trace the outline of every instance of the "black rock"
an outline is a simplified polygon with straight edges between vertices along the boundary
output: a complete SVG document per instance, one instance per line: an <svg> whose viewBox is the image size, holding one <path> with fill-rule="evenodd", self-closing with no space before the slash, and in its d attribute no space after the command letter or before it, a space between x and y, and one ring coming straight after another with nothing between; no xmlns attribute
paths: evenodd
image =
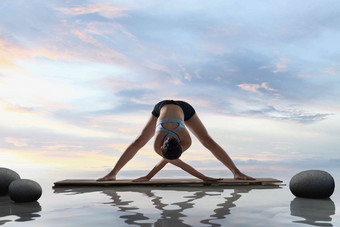
<svg viewBox="0 0 340 227"><path fill-rule="evenodd" d="M32 202L37 200L41 197L42 193L42 189L40 185L36 182L32 180L26 179L22 179L14 181L10 184L8 192L11 199L16 202Z"/></svg>
<svg viewBox="0 0 340 227"><path fill-rule="evenodd" d="M16 180L20 179L20 176L14 171L10 169L6 168L0 168L0 195L6 195L8 192L8 188L11 182L15 181Z"/></svg>
<svg viewBox="0 0 340 227"><path fill-rule="evenodd" d="M330 197L334 191L335 185L333 177L328 173L324 171L318 170L308 170L299 173L293 176L289 184L290 189L293 194L298 197L307 198L314 198L318 199Z"/></svg>

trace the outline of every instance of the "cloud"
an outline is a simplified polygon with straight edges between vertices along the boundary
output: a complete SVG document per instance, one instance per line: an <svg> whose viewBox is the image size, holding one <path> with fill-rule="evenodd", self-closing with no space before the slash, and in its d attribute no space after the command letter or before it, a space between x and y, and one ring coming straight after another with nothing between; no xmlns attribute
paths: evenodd
<svg viewBox="0 0 340 227"><path fill-rule="evenodd" d="M257 116L275 119L282 120L287 120L294 121L302 123L312 123L323 120L327 119L330 115L333 115L330 113L310 113L302 110L302 108L297 106L293 107L288 107L273 105L269 105L265 107L257 109L250 109L244 112L244 114L252 116Z"/></svg>
<svg viewBox="0 0 340 227"><path fill-rule="evenodd" d="M9 137L6 137L4 138L5 142L12 144L17 147L24 147L28 145L27 142L27 140L25 139L21 139Z"/></svg>
<svg viewBox="0 0 340 227"><path fill-rule="evenodd" d="M273 87L285 98L293 99L303 97L312 99L314 89L310 89L305 85L306 79L296 78L297 70L294 65L288 68L287 63L292 56L286 54L280 47L276 50L265 48L263 41L270 38L263 36L253 42L248 42L263 31L256 29L253 25L264 21L261 17L256 17L258 13L277 7L273 3L251 16L253 20L246 20L242 23L235 23L239 17L239 13L231 11L229 19L222 23L219 19L225 19L225 14L219 9L200 3L190 10L186 8L180 9L172 6L174 11L165 11L156 4L148 4L144 8L139 5L101 2L100 3L86 2L77 5L65 3L38 5L42 8L51 14L47 18L47 23L40 21L35 25L39 31L48 30L50 34L57 34L52 37L44 32L37 41L44 45L39 47L39 52L28 50L28 57L35 57L44 56L51 59L68 61L103 62L118 64L130 68L136 76L135 85L146 78L149 84L154 80L164 83L154 83L152 88L157 96L184 96L188 94L200 95L203 89L196 91L197 87L203 87L209 92L209 86L213 86L225 96L238 96L232 85L249 85L246 89L270 91L270 89L257 81L265 81ZM216 54L206 49L201 49L201 44L206 42L220 46L223 53ZM5 29L11 31L12 38L24 35L8 25ZM280 11L275 17L276 22L285 23L279 19L284 15ZM271 23L263 23L265 30L273 31ZM210 93L206 98L212 102L217 97ZM32 7L28 7L28 13L40 14ZM205 17L201 17L201 13L207 10L213 14L209 14ZM28 20L23 24L27 27L32 27L32 21ZM171 94L160 91L169 86L169 82L174 85L165 90ZM246 4L245 13L253 8ZM284 76L280 78L275 78L279 71ZM232 4L226 3L218 3L233 8ZM25 38L32 42L32 37L25 34ZM258 48L245 43L257 43ZM22 7L17 7L15 11L21 11ZM168 79L161 82L160 77ZM248 33L255 33L248 37Z"/></svg>
<svg viewBox="0 0 340 227"><path fill-rule="evenodd" d="M302 128L314 125L317 132L323 123L333 125L339 111L339 77L335 76L339 73L338 23L337 3L325 8L321 2L308 3L310 7L305 7L307 1L269 2L260 3L224 1L211 2L190 0L185 2L127 1L33 1L7 1L0 9L0 76L1 136L8 139L0 141L4 148L41 152L47 157L49 164L56 156L60 162L64 154L70 165L74 156L80 164L82 157L89 161L98 154L102 159L115 155L110 161L115 161L122 148L117 148L119 144L129 144L140 131L155 104L162 99L182 99L192 104L198 112L213 122L216 115L240 117L235 123L241 124L247 119L251 122L264 122L268 125L284 124ZM281 151L290 149L289 138L275 143L264 139L271 147L267 152L254 157L261 160L266 156L271 157ZM247 135L248 126L237 135L253 143L252 136ZM335 143L328 134L323 139L329 150ZM250 157L246 148L237 148L242 151L238 158L242 159ZM308 139L304 139L301 150L308 150ZM257 125L255 134L261 134L264 128ZM221 131L229 129L230 123L221 126ZM282 130L273 128L272 135ZM85 157L82 153L92 154ZM108 164L100 161L101 165Z"/></svg>
<svg viewBox="0 0 340 227"><path fill-rule="evenodd" d="M320 169L326 171L328 171L332 174L336 174L339 168L340 164L340 159L311 159L301 159L297 160L292 159L279 161L271 160L265 160L247 159L249 160L234 159L234 162L238 167L241 171L246 173L249 175L257 177L262 177L269 174L267 172L272 172L276 176L287 177L291 176L291 177L299 172L310 169ZM221 176L232 175L225 166L216 160L201 160L199 161L187 161L188 164L201 171L208 174L207 170L221 170ZM169 170L176 169L170 166Z"/></svg>
<svg viewBox="0 0 340 227"><path fill-rule="evenodd" d="M97 13L102 16L106 18L112 19L118 17L126 16L127 15L123 12L127 9L123 9L119 7L114 6L107 2L96 3L94 2L87 5L70 6L61 8L55 8L55 10L57 10L63 13L71 16L75 16L87 14L93 14Z"/></svg>
<svg viewBox="0 0 340 227"><path fill-rule="evenodd" d="M22 70L20 66L16 64L16 60L19 58L23 59L27 59L28 57L28 50L21 46L9 35L0 30L0 65L2 66L2 70L7 68L12 69L20 69Z"/></svg>
<svg viewBox="0 0 340 227"><path fill-rule="evenodd" d="M251 159L245 160L235 159L234 161L237 166L242 170L240 171L246 171L250 175L263 177L263 174L268 174L271 170L274 174L278 174L286 177L295 175L299 172L310 169L319 169L332 172L330 174L334 174L338 171L340 164L340 159L328 159L324 158L318 159L308 158L310 159L300 159L296 160L292 159L279 161L267 160L259 160ZM215 169L224 170L229 170L222 164L216 160L203 160L201 161L188 161L188 165L189 164L200 170L217 170ZM223 174L232 174L227 172L223 172Z"/></svg>
<svg viewBox="0 0 340 227"><path fill-rule="evenodd" d="M102 29L105 31L111 30L111 34L124 28L118 25L111 20L116 16L122 16L121 12L117 7L109 6L109 4L102 5L98 8L96 4L85 6L81 6L78 8L54 8L53 3L47 3L41 4L37 4L8 5L8 10L13 13L2 15L7 16L0 25L1 30L6 31L6 34L15 44L9 47L11 53L17 53L15 54L6 55L10 57L9 63L21 59L44 57L55 60L78 61L96 61L125 64L130 64L125 55L116 50L106 43L99 39L98 35L105 35L92 33L91 31L99 31ZM105 21L77 20L77 17L87 17L91 18L91 15L97 12L109 18ZM18 14L25 16L26 20L19 21L12 16ZM18 50L22 51L26 54L20 54ZM39 19L44 17L44 20ZM73 15L73 17L68 16Z"/></svg>
<svg viewBox="0 0 340 227"><path fill-rule="evenodd" d="M33 108L29 107L24 107L20 105L11 103L7 101L4 99L0 98L0 102L2 105L4 110L6 111L20 113L34 113Z"/></svg>
<svg viewBox="0 0 340 227"><path fill-rule="evenodd" d="M242 84L236 85L239 87L244 90L256 93L261 93L260 89L267 90L265 91L270 91L274 92L278 90L271 88L270 88L266 82L264 82L260 84Z"/></svg>
<svg viewBox="0 0 340 227"><path fill-rule="evenodd" d="M275 73L279 73L288 71L288 66L287 64L289 60L287 58L281 57L279 61L280 62L275 63L275 65L276 69L271 72Z"/></svg>

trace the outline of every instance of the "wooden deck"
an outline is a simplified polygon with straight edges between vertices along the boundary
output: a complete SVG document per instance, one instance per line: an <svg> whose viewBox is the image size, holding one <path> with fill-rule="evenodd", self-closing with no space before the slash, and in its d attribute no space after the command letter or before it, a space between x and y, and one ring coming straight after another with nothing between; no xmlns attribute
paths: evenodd
<svg viewBox="0 0 340 227"><path fill-rule="evenodd" d="M266 185L271 184L282 183L282 181L277 179L269 178L258 178L255 180L236 180L228 178L224 178L223 180L215 182L205 181L199 179L189 178L184 179L152 179L146 182L132 182L132 179L124 179L113 181L97 181L93 179L68 179L60 181L54 183L54 188L63 187L111 187L134 186L194 186L224 186L222 185L231 186L254 185Z"/></svg>

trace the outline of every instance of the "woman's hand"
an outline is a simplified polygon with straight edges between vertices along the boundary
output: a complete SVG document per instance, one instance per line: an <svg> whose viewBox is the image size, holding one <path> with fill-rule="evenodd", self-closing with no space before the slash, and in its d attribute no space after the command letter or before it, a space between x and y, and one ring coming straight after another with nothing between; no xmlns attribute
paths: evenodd
<svg viewBox="0 0 340 227"><path fill-rule="evenodd" d="M109 174L101 178L97 179L97 181L115 181L116 180L116 176L114 175Z"/></svg>
<svg viewBox="0 0 340 227"><path fill-rule="evenodd" d="M144 176L139 178L138 178L134 180L131 181L133 182L145 182L150 180L150 178L146 176Z"/></svg>
<svg viewBox="0 0 340 227"><path fill-rule="evenodd" d="M224 179L222 178L215 178L209 177L205 177L201 179L204 181L216 182L222 180Z"/></svg>
<svg viewBox="0 0 340 227"><path fill-rule="evenodd" d="M234 174L234 179L237 180L256 180L255 178L248 176L240 172L238 172Z"/></svg>

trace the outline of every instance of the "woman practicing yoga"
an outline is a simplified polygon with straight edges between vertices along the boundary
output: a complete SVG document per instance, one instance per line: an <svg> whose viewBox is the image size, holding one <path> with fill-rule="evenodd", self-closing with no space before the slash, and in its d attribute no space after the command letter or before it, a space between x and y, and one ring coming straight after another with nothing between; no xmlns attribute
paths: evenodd
<svg viewBox="0 0 340 227"><path fill-rule="evenodd" d="M124 152L110 173L103 177L98 179L98 181L107 181L116 180L116 175L120 170L156 133L154 144L155 151L163 158L147 175L134 180L134 182L148 181L168 163L170 163L181 168L185 171L196 177L205 181L217 181L223 178L213 178L206 176L181 160L179 158L183 152L187 150L191 145L191 138L186 128L187 127L207 149L211 151L213 155L227 167L229 168L234 175L234 179L249 180L253 180L255 179L240 172L226 152L210 137L206 129L202 123L191 105L183 101L164 100L155 105L154 109L148 122L138 137Z"/></svg>

